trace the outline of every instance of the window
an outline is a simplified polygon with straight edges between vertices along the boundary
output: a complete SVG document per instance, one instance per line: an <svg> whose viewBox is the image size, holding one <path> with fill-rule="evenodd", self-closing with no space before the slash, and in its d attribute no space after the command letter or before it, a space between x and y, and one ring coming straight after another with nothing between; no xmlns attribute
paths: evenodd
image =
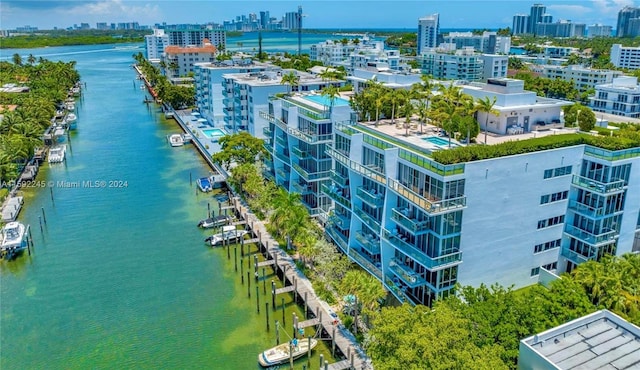
<svg viewBox="0 0 640 370"><path fill-rule="evenodd" d="M544 171L544 179L548 179L549 178L562 176L566 175L571 174L572 170L572 166L562 166L564 167L560 167L553 169L548 169Z"/></svg>
<svg viewBox="0 0 640 370"><path fill-rule="evenodd" d="M559 201L567 199L568 195L568 191L561 191L563 192L552 193L554 194L549 194L541 196L540 204L545 204Z"/></svg>
<svg viewBox="0 0 640 370"><path fill-rule="evenodd" d="M534 277L532 276L537 276L539 275L540 267L535 267L537 268L532 268L531 271L531 276Z"/></svg>
<svg viewBox="0 0 640 370"><path fill-rule="evenodd" d="M552 271L557 269L557 262L552 262L554 263L547 264L542 266L545 270Z"/></svg>
<svg viewBox="0 0 640 370"><path fill-rule="evenodd" d="M561 239L555 239L557 240L549 241L544 243L538 244L534 246L534 253L539 253L548 250L560 247L561 243Z"/></svg>
<svg viewBox="0 0 640 370"><path fill-rule="evenodd" d="M564 222L565 215L561 215L538 221L537 229L541 229L559 224Z"/></svg>

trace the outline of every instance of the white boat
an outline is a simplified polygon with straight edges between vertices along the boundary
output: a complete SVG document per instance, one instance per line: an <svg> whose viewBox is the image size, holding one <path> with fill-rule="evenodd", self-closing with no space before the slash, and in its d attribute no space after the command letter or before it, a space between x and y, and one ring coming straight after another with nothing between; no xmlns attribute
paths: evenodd
<svg viewBox="0 0 640 370"><path fill-rule="evenodd" d="M75 103L70 102L66 102L68 103L65 103L65 107L67 111L74 111L75 109Z"/></svg>
<svg viewBox="0 0 640 370"><path fill-rule="evenodd" d="M71 123L75 122L77 120L77 116L73 113L70 113L66 116L65 121L65 122L70 124Z"/></svg>
<svg viewBox="0 0 640 370"><path fill-rule="evenodd" d="M218 227L226 225L231 220L231 216L219 215L217 216L201 220L198 224L198 227L203 228L211 228Z"/></svg>
<svg viewBox="0 0 640 370"><path fill-rule="evenodd" d="M178 147L184 145L184 141L181 134L173 134L168 136L168 140L171 146L174 147Z"/></svg>
<svg viewBox="0 0 640 370"><path fill-rule="evenodd" d="M192 135L188 134L184 133L186 134L182 134L182 138L184 143L190 143L192 139Z"/></svg>
<svg viewBox="0 0 640 370"><path fill-rule="evenodd" d="M236 229L236 226L222 226L222 233L215 234L205 239L205 243L206 243L212 246L223 244L223 242L230 243L236 242L243 238L248 232L246 230Z"/></svg>
<svg viewBox="0 0 640 370"><path fill-rule="evenodd" d="M0 255L6 259L11 259L18 253L27 248L27 228L20 222L15 221L7 224L1 229L2 239L2 243L0 246Z"/></svg>
<svg viewBox="0 0 640 370"><path fill-rule="evenodd" d="M56 146L49 149L48 159L48 163L60 163L64 161L65 159L66 145L61 145L63 146Z"/></svg>
<svg viewBox="0 0 640 370"><path fill-rule="evenodd" d="M266 350L258 355L258 361L262 366L267 367L285 363L289 361L292 356L295 361L295 359L307 354L311 350L319 343L316 339L310 339L310 349L309 346L309 340L305 338L299 340L295 339L291 341L276 346Z"/></svg>
<svg viewBox="0 0 640 370"><path fill-rule="evenodd" d="M205 193L213 190L214 180L213 176L209 176L211 177L203 177L196 180L197 185L200 190Z"/></svg>

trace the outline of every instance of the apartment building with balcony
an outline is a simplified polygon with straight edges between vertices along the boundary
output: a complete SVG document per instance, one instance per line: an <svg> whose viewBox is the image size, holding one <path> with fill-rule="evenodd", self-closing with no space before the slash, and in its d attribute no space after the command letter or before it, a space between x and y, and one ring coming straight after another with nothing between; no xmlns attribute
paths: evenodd
<svg viewBox="0 0 640 370"><path fill-rule="evenodd" d="M203 46L205 39L216 47L224 47L226 44L226 31L219 29L215 29L209 26L203 25L188 25L183 27L177 26L165 26L165 32L169 38L169 44L182 47L193 46Z"/></svg>
<svg viewBox="0 0 640 370"><path fill-rule="evenodd" d="M255 62L249 59L236 58L220 62L206 63L198 63L194 65L194 82L196 89L196 105L202 117L215 126L223 127L225 114L223 103L223 99L225 96L223 89L223 75L228 74L236 74L241 73L258 75L263 72L280 70L280 67L269 64Z"/></svg>
<svg viewBox="0 0 640 370"><path fill-rule="evenodd" d="M537 283L541 269L558 273L569 271L582 262L599 259L604 255L640 251L640 148L612 151L585 145L579 145L449 165L440 164L431 158L435 150L449 150L436 140L420 135L398 135L395 126L334 122L334 142L326 149L334 162L329 176L332 183L322 189L334 204L326 218L325 233L345 254L382 282L395 297L404 302L428 304L451 293L456 283L475 286L497 283L518 288Z"/></svg>
<svg viewBox="0 0 640 370"><path fill-rule="evenodd" d="M595 95L589 98L590 102L589 106L596 112L602 112L622 116L636 118L640 118L640 85L638 84L637 77L625 76L613 78L612 83L597 85L595 90Z"/></svg>
<svg viewBox="0 0 640 370"><path fill-rule="evenodd" d="M475 51L486 54L509 54L511 46L511 37L507 36L498 36L496 32L492 31L485 31L480 35L474 34L471 32L451 32L448 34L443 36L443 42L449 44L454 44L456 49L460 49L466 47L473 47Z"/></svg>
<svg viewBox="0 0 640 370"><path fill-rule="evenodd" d="M621 71L602 69L594 69L577 65L561 66L563 65L540 65L538 66L533 66L532 70L539 73L545 78L556 79L573 82L574 86L578 91L583 92L593 89L598 85L612 82L614 78L624 75Z"/></svg>
<svg viewBox="0 0 640 370"><path fill-rule="evenodd" d="M358 93L367 86L373 80L383 84L386 87L394 89L410 89L413 84L421 82L421 74L417 73L394 71L387 68L368 67L356 69L346 79L352 83L354 93Z"/></svg>
<svg viewBox="0 0 640 370"><path fill-rule="evenodd" d="M328 85L343 86L344 80L327 81L310 73L293 70L274 70L256 73L231 73L222 75L222 107L224 114L224 126L228 132L235 133L242 131L247 131L255 137L264 138L263 130L269 123L259 112L268 110L270 96L280 93L293 92L319 92ZM292 86L282 83L282 76L292 72L298 76L298 83Z"/></svg>
<svg viewBox="0 0 640 370"><path fill-rule="evenodd" d="M348 123L352 111L347 100L338 97L331 99L317 93L297 94L283 94L279 97L272 96L268 104L268 109L260 112L260 116L268 122L268 126L264 127L265 147L270 154L268 159L264 161L266 168L264 172L265 177L273 179L276 183L289 191L301 194L302 203L307 207L311 215L315 217L328 215L334 198L338 203L343 197L335 198L323 191L330 188L332 172L332 161L327 152L327 146L333 142L333 125L340 122Z"/></svg>
<svg viewBox="0 0 640 370"><path fill-rule="evenodd" d="M365 68L371 65L385 66L389 69L394 70L400 70L405 66L401 61L399 50L393 49L385 49L383 41L372 40L367 34L362 39L358 39L358 42L354 42L355 38L344 44L338 40L329 40L316 44L310 46L310 59L316 61L321 61L324 65L339 66L343 66L347 71L351 72L356 69Z"/></svg>
<svg viewBox="0 0 640 370"><path fill-rule="evenodd" d="M433 76L433 78L443 80L455 80L478 81L493 78L506 77L508 66L508 55L484 54L476 53L473 47L466 46L461 49L455 49L455 44L441 44L441 48L428 50L422 53L418 59L421 65L422 73Z"/></svg>
<svg viewBox="0 0 640 370"><path fill-rule="evenodd" d="M631 69L635 70L640 68L640 47L624 46L620 44L615 44L611 46L610 55L610 59L612 64L617 67L622 68Z"/></svg>
<svg viewBox="0 0 640 370"><path fill-rule="evenodd" d="M174 78L188 75L191 72L195 72L195 65L198 63L210 63L214 62L217 54L217 49L209 41L205 39L202 46L195 46L183 47L172 45L166 46L164 52L162 55L162 59L165 64L165 72L168 78Z"/></svg>
<svg viewBox="0 0 640 370"><path fill-rule="evenodd" d="M150 61L154 60L158 62L160 61L165 49L169 44L169 38L162 29L154 29L153 34L149 35L145 35L145 41L146 59Z"/></svg>

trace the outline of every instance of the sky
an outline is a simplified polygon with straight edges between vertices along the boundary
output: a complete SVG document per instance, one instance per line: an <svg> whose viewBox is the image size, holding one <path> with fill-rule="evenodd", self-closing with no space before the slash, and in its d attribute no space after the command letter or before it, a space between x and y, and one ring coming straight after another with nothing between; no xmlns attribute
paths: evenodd
<svg viewBox="0 0 640 370"><path fill-rule="evenodd" d="M50 0L0 0L0 29L14 29L20 26L31 25L40 29L65 28L82 23L88 23L93 27L99 22L113 23L124 22L138 22L142 25L151 25L164 22L168 24L221 22L233 19L237 15L246 15L267 10L272 17L281 18L285 12L297 10L298 5L302 5L304 16L303 28L368 28L372 29L387 28L400 28L417 29L418 18L433 13L440 13L440 28L502 28L511 26L513 15L517 13L528 14L531 6L536 1L510 0L471 1L467 0L414 0L410 1L376 0L286 0L282 1L208 0L68 0L64 1ZM553 16L554 22L561 19L590 24L601 23L615 28L617 21L617 12L626 5L640 6L640 0L570 0L566 1L537 1L547 6L547 13Z"/></svg>

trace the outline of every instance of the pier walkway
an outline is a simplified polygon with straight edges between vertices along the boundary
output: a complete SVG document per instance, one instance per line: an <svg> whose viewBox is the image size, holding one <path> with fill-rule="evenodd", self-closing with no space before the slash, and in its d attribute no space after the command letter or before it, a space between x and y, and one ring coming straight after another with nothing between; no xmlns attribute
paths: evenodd
<svg viewBox="0 0 640 370"><path fill-rule="evenodd" d="M283 281L285 287L274 290L275 295L290 292L302 301L307 311L317 313L316 318L298 322L298 328L310 326L320 326L328 335L338 348L347 358L336 363L321 367L321 369L337 370L342 369L373 369L371 362L353 336L344 326L338 323L336 315L328 304L317 297L311 283L303 273L296 266L293 258L280 249L278 242L270 235L262 221L258 220L256 216L244 205L239 197L232 197L231 200L238 218L245 220L250 230L259 240L259 245L268 261L254 263L255 268L272 264L277 275L284 276Z"/></svg>

